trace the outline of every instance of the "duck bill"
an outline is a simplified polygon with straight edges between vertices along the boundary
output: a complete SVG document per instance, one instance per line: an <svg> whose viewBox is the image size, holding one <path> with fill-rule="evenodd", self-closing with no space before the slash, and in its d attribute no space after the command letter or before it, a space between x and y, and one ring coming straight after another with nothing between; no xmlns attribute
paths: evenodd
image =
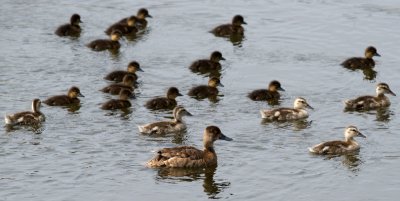
<svg viewBox="0 0 400 201"><path fill-rule="evenodd" d="M396 94L389 89L388 93L389 91L389 95L390 94L394 96L396 96Z"/></svg>
<svg viewBox="0 0 400 201"><path fill-rule="evenodd" d="M193 116L191 113L186 111L186 116Z"/></svg>
<svg viewBox="0 0 400 201"><path fill-rule="evenodd" d="M145 72L139 67L137 67L137 71L141 72Z"/></svg>
<svg viewBox="0 0 400 201"><path fill-rule="evenodd" d="M83 23L84 22L79 19L79 23Z"/></svg>
<svg viewBox="0 0 400 201"><path fill-rule="evenodd" d="M79 93L78 92L78 97L85 97L83 94Z"/></svg>
<svg viewBox="0 0 400 201"><path fill-rule="evenodd" d="M281 91L285 91L286 90L281 87L280 86L277 90Z"/></svg>
<svg viewBox="0 0 400 201"><path fill-rule="evenodd" d="M378 53L375 53L374 56L376 56L380 57L382 56Z"/></svg>
<svg viewBox="0 0 400 201"><path fill-rule="evenodd" d="M247 26L247 22L243 21L242 24L246 24Z"/></svg>
<svg viewBox="0 0 400 201"><path fill-rule="evenodd" d="M154 18L149 14L147 14L146 17L150 18Z"/></svg>
<svg viewBox="0 0 400 201"><path fill-rule="evenodd" d="M307 106L306 107L313 110L315 109L311 106L307 104Z"/></svg>
<svg viewBox="0 0 400 201"><path fill-rule="evenodd" d="M364 136L360 131L357 136L358 137L366 138L365 134Z"/></svg>
<svg viewBox="0 0 400 201"><path fill-rule="evenodd" d="M227 60L223 57L221 57L220 60Z"/></svg>
<svg viewBox="0 0 400 201"><path fill-rule="evenodd" d="M225 86L221 83L218 83L218 86L223 87Z"/></svg>
<svg viewBox="0 0 400 201"><path fill-rule="evenodd" d="M233 139L228 137L221 133L219 137L219 140L232 141Z"/></svg>
<svg viewBox="0 0 400 201"><path fill-rule="evenodd" d="M178 93L177 96L184 96L180 93Z"/></svg>

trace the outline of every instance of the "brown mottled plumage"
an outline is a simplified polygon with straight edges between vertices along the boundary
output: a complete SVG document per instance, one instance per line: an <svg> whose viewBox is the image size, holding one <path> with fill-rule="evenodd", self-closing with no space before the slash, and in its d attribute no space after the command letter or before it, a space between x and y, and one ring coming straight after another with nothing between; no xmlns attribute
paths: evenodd
<svg viewBox="0 0 400 201"><path fill-rule="evenodd" d="M109 35L113 32L111 31L117 30L121 32L123 36L127 35L134 36L138 31L138 30L135 25L137 20L136 16L132 16L126 19L126 23L120 23L118 22L110 26L105 32L108 36Z"/></svg>
<svg viewBox="0 0 400 201"><path fill-rule="evenodd" d="M119 83L111 84L108 86L102 89L101 91L105 93L109 93L113 95L115 95L119 94L122 89L125 89L130 91L133 92L134 88L133 88L136 82L134 77L132 75L128 74L124 76L123 79L122 83Z"/></svg>
<svg viewBox="0 0 400 201"><path fill-rule="evenodd" d="M330 141L321 143L309 148L309 152L316 154L345 154L353 152L358 151L360 148L359 144L352 138L355 137L360 137L367 138L354 126L348 126L345 130L345 140L343 141Z"/></svg>
<svg viewBox="0 0 400 201"><path fill-rule="evenodd" d="M241 15L237 15L233 17L232 22L231 24L226 24L218 26L211 31L215 36L224 37L228 37L234 35L244 35L244 28L240 25L244 24L248 24L244 21L244 19Z"/></svg>
<svg viewBox="0 0 400 201"><path fill-rule="evenodd" d="M138 10L136 17L136 26L138 29L142 29L146 28L147 24L147 22L146 18L152 18L152 17L149 13L147 9L143 8L142 8ZM127 18L125 18L121 20L120 19L119 23L123 24L127 24L126 23Z"/></svg>
<svg viewBox="0 0 400 201"><path fill-rule="evenodd" d="M122 37L122 33L120 31L116 30L114 30L111 35L110 39L101 39L95 40L86 45L88 47L95 51L114 50L118 50L120 47L119 39Z"/></svg>
<svg viewBox="0 0 400 201"><path fill-rule="evenodd" d="M170 148L165 148L158 151L156 156L151 160L147 162L147 167L173 167L184 168L207 167L212 167L217 166L217 157L216 153L214 149L214 143L217 139L231 141L232 139L224 135L218 127L214 126L208 126L205 130L203 136L203 141L204 149L200 150L194 147L190 146L185 146Z"/></svg>
<svg viewBox="0 0 400 201"><path fill-rule="evenodd" d="M126 89L122 89L119 94L119 99L112 99L108 101L101 106L101 109L106 110L124 109L132 106L129 100L128 99L133 95L131 91Z"/></svg>
<svg viewBox="0 0 400 201"><path fill-rule="evenodd" d="M269 110L262 110L260 111L261 115L262 118L271 121L285 121L301 119L309 117L308 116L308 112L304 109L307 108L313 109L306 101L304 98L298 97L294 102L294 108L280 108Z"/></svg>
<svg viewBox="0 0 400 201"><path fill-rule="evenodd" d="M221 82L220 84L220 79L215 77L210 79L209 78L208 85L203 85L197 86L192 88L188 93L189 96L194 97L200 99L216 97L217 96L219 92L217 88L217 86L219 86L223 87L224 86Z"/></svg>
<svg viewBox="0 0 400 201"><path fill-rule="evenodd" d="M189 68L190 68L192 72L199 72L204 73L210 71L221 70L221 64L218 62L221 60L225 60L225 59L219 51L215 51L211 54L210 59L203 59L193 62Z"/></svg>
<svg viewBox="0 0 400 201"><path fill-rule="evenodd" d="M178 132L182 131L186 129L186 125L182 118L184 115L188 116L192 116L186 109L181 106L178 106L174 108L173 113L174 119L171 121L161 121L138 126L139 131L144 134L165 134Z"/></svg>
<svg viewBox="0 0 400 201"><path fill-rule="evenodd" d="M168 89L166 97L160 97L154 98L146 102L145 107L146 105L146 108L154 110L165 109L173 109L177 104L176 100L175 100L177 96L182 96L182 94L180 94L178 89L176 87L172 87Z"/></svg>
<svg viewBox="0 0 400 201"><path fill-rule="evenodd" d="M278 91L285 91L281 86L280 82L275 80L274 80L269 83L268 89L261 89L255 90L248 94L248 96L251 100L258 101L263 101L276 100L280 98L280 95Z"/></svg>
<svg viewBox="0 0 400 201"><path fill-rule="evenodd" d="M117 82L121 82L123 81L123 77L128 74L132 76L136 82L137 78L136 72L138 71L142 72L144 71L140 68L140 64L138 62L134 61L133 61L129 63L127 67L127 70L125 71L120 70L114 71L108 74L104 79Z"/></svg>
<svg viewBox="0 0 400 201"><path fill-rule="evenodd" d="M34 99L32 102L32 111L29 111L21 112L9 115L5 115L5 124L9 126L18 125L37 125L44 121L45 121L45 117L43 113L41 112L40 111L41 101L38 99Z"/></svg>
<svg viewBox="0 0 400 201"><path fill-rule="evenodd" d="M80 102L79 98L77 97L84 97L81 93L79 88L74 86L68 90L68 91L67 95L60 95L51 97L42 102L50 106L67 106L73 104L79 104Z"/></svg>
<svg viewBox="0 0 400 201"><path fill-rule="evenodd" d="M80 21L80 16L77 14L73 14L70 19L70 23L59 26L55 32L56 35L61 36L68 36L77 37L80 35L81 31L81 29L79 23L82 23L81 19Z"/></svg>
<svg viewBox="0 0 400 201"><path fill-rule="evenodd" d="M379 83L376 88L376 90L377 96L362 96L355 99L347 100L345 102L345 109L348 110L371 110L390 106L390 99L383 94L390 94L394 96L396 96L396 94L392 92L388 85L385 83Z"/></svg>
<svg viewBox="0 0 400 201"><path fill-rule="evenodd" d="M353 57L348 59L341 63L341 65L347 68L354 69L373 68L375 65L375 63L373 59L373 56L380 56L377 51L375 47L371 46L370 46L366 48L365 53L365 58L359 57Z"/></svg>

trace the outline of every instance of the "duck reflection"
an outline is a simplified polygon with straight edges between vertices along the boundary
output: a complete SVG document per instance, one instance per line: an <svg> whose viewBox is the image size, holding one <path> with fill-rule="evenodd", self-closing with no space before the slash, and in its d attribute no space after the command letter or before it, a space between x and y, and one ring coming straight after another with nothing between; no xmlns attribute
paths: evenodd
<svg viewBox="0 0 400 201"><path fill-rule="evenodd" d="M383 108L380 108L376 110L366 110L354 111L346 109L343 111L348 112L351 114L363 114L365 113L371 115L375 115L376 117L375 121L387 123L391 120L391 116L393 115L393 112L387 107Z"/></svg>
<svg viewBox="0 0 400 201"><path fill-rule="evenodd" d="M360 166L363 162L363 161L359 159L359 157L358 152L354 152L356 153L341 155L326 155L325 158L326 160L337 159L341 160L342 165L349 169L352 172L358 172L360 169L359 164Z"/></svg>
<svg viewBox="0 0 400 201"><path fill-rule="evenodd" d="M362 79L369 80L375 80L375 79L377 75L377 70L376 72L373 68L369 67L367 67L362 69L361 69L364 75L364 78ZM356 68L355 68L343 67L351 71L356 71L360 69Z"/></svg>
<svg viewBox="0 0 400 201"><path fill-rule="evenodd" d="M276 127L277 128L289 128L293 127L293 129L297 131L305 129L310 127L312 123L312 121L307 121L306 119L302 119L291 121L270 121L267 119L262 119L261 124L266 125L270 124Z"/></svg>
<svg viewBox="0 0 400 201"><path fill-rule="evenodd" d="M217 167L209 167L205 168L162 168L158 170L158 175L156 179L159 181L172 181L191 182L199 180L203 180L203 185L204 191L210 199L219 199L218 194L222 192L230 186L230 182L226 181L216 181L214 178L215 172L216 174Z"/></svg>

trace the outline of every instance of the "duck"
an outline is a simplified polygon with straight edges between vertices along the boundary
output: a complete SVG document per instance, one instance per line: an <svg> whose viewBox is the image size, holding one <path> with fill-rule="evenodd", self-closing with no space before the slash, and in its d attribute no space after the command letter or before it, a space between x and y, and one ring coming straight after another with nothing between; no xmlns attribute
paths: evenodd
<svg viewBox="0 0 400 201"><path fill-rule="evenodd" d="M109 93L113 95L118 95L122 89L125 89L130 91L133 92L135 84L136 84L135 78L131 75L130 74L126 74L123 78L123 80L121 83L117 83L111 84L104 88L100 90L105 93Z"/></svg>
<svg viewBox="0 0 400 201"><path fill-rule="evenodd" d="M222 55L222 53L218 51L215 51L211 53L210 59L204 59L198 60L192 63L190 67L189 67L192 72L205 72L210 71L221 70L221 64L218 62L221 60L225 60L225 59Z"/></svg>
<svg viewBox="0 0 400 201"><path fill-rule="evenodd" d="M68 91L66 95L59 95L51 97L42 102L50 106L61 106L76 105L80 103L80 99L77 97L84 97L80 91L80 90L78 87L74 86L72 86Z"/></svg>
<svg viewBox="0 0 400 201"><path fill-rule="evenodd" d="M122 37L122 33L118 30L113 30L113 32L111 34L110 39L98 39L93 41L86 45L88 47L95 51L114 50L119 50L120 46L119 39Z"/></svg>
<svg viewBox="0 0 400 201"><path fill-rule="evenodd" d="M168 109L172 109L177 106L176 97L178 96L182 96L182 95L176 87L170 87L167 92L166 97L157 97L150 100L146 102L145 107L152 110Z"/></svg>
<svg viewBox="0 0 400 201"><path fill-rule="evenodd" d="M161 121L138 126L139 132L143 134L156 134L161 135L171 133L175 133L180 132L186 129L186 125L182 118L184 116L192 116L192 114L187 111L183 106L176 106L173 110L173 115L174 119L171 121Z"/></svg>
<svg viewBox="0 0 400 201"><path fill-rule="evenodd" d="M304 98L300 97L299 97L295 99L294 104L294 108L280 108L269 110L262 110L260 111L261 115L262 118L271 121L288 121L293 120L304 119L308 117L308 113L305 109L307 108L314 109L314 108L310 106Z"/></svg>
<svg viewBox="0 0 400 201"><path fill-rule="evenodd" d="M138 30L135 25L137 21L137 20L136 16L132 16L128 18L126 18L126 23L118 23L118 22L110 26L105 32L108 36L109 35L111 34L113 30L117 30L121 32L123 36L129 35L131 36L135 35L138 31Z"/></svg>
<svg viewBox="0 0 400 201"><path fill-rule="evenodd" d="M129 100L128 99L133 96L132 91L125 89L121 89L119 95L119 99L112 99L103 104L102 103L101 109L106 110L110 110L123 109L131 107L131 104Z"/></svg>
<svg viewBox="0 0 400 201"><path fill-rule="evenodd" d="M374 55L379 57L382 56L378 53L376 48L372 46L370 46L366 48L365 53L365 58L359 57L353 57L348 59L341 63L342 66L346 68L355 69L373 68L375 66L375 62L373 59Z"/></svg>
<svg viewBox="0 0 400 201"><path fill-rule="evenodd" d="M79 24L80 23L82 23L81 18L79 14L73 14L70 19L70 23L69 24L65 24L60 26L56 29L55 34L59 36L66 36L77 37L79 36L81 32L81 28Z"/></svg>
<svg viewBox="0 0 400 201"><path fill-rule="evenodd" d="M146 18L152 18L152 17L149 13L149 12L146 8L142 8L138 10L136 17L136 27L139 29L143 29L147 27L147 22ZM123 19L118 22L124 24L128 21L125 20L128 18L123 18L125 19Z"/></svg>
<svg viewBox="0 0 400 201"><path fill-rule="evenodd" d="M143 72L144 72L137 61L133 61L129 63L127 67L127 70L125 71L120 70L114 71L108 74L104 79L117 82L122 82L125 75L129 75L133 76L133 77L136 82L137 78L136 71Z"/></svg>
<svg viewBox="0 0 400 201"><path fill-rule="evenodd" d="M281 87L281 83L279 81L275 80L274 80L270 82L267 89L261 89L255 90L249 93L248 96L251 100L256 101L263 101L278 100L280 97L280 93L277 91L286 91Z"/></svg>
<svg viewBox="0 0 400 201"><path fill-rule="evenodd" d="M385 96L385 94L389 94L395 96L397 95L391 91L388 84L384 83L378 83L376 87L376 92L377 96L361 96L354 99L347 100L343 103L345 103L345 109L348 110L372 110L387 107L389 107L391 103L390 102L389 98Z"/></svg>
<svg viewBox="0 0 400 201"><path fill-rule="evenodd" d="M5 114L5 122L6 126L23 125L38 125L42 122L45 121L45 115L40 111L41 103L40 99L34 99L32 102L32 111L28 111L20 112L9 115Z"/></svg>
<svg viewBox="0 0 400 201"><path fill-rule="evenodd" d="M203 150L200 150L192 146L181 146L170 148L164 148L158 151L154 158L147 162L146 166L150 168L164 167L177 168L189 168L212 167L217 167L217 156L214 147L214 142L217 140L221 140L232 141L233 139L228 137L222 133L220 129L216 126L209 126L204 130L203 137Z"/></svg>
<svg viewBox="0 0 400 201"><path fill-rule="evenodd" d="M346 128L344 133L345 139L344 141L330 141L321 143L309 148L308 147L310 153L317 154L345 154L354 152L359 150L360 149L360 145L354 140L354 137L359 137L366 138L366 136L361 133L356 126L351 125L347 127Z"/></svg>
<svg viewBox="0 0 400 201"><path fill-rule="evenodd" d="M215 97L218 95L219 91L217 87L218 86L223 87L225 86L221 83L219 78L213 77L209 79L208 84L209 85L202 85L194 87L188 92L188 95L195 98L201 99Z"/></svg>
<svg viewBox="0 0 400 201"><path fill-rule="evenodd" d="M215 27L213 30L209 31L215 35L215 36L224 37L228 37L234 35L244 35L244 28L240 25L245 24L247 24L244 20L243 16L239 15L235 15L232 20L232 23L230 24L225 24Z"/></svg>

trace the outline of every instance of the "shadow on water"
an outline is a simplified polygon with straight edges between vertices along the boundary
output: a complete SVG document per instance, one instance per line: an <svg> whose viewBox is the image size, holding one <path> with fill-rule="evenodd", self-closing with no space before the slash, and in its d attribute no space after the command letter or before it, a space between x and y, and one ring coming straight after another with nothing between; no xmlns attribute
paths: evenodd
<svg viewBox="0 0 400 201"><path fill-rule="evenodd" d="M342 165L352 172L355 173L360 171L360 167L359 167L363 162L363 161L359 159L359 157L358 152L354 152L356 153L341 155L329 155L325 156L325 160L333 160L331 159L340 160L342 164Z"/></svg>
<svg viewBox="0 0 400 201"><path fill-rule="evenodd" d="M346 109L343 111L352 114L359 114L357 115L364 114L375 115L376 117L375 121L388 123L391 119L390 117L394 114L393 113L389 108L390 107L386 107L384 108L380 108L376 110L356 110Z"/></svg>
<svg viewBox="0 0 400 201"><path fill-rule="evenodd" d="M261 124L264 125L272 125L277 128L292 128L297 131L305 129L311 126L312 122L313 121L308 121L305 119L290 121L271 121L267 119L262 119Z"/></svg>
<svg viewBox="0 0 400 201"><path fill-rule="evenodd" d="M208 198L213 199L218 199L222 198L217 195L222 192L230 186L230 182L226 181L216 181L214 178L215 172L216 174L217 167L208 167L206 168L162 168L158 170L158 175L155 179L159 181L164 181L169 183L186 182L192 182L200 180L203 180L203 187L204 191L208 197Z"/></svg>

